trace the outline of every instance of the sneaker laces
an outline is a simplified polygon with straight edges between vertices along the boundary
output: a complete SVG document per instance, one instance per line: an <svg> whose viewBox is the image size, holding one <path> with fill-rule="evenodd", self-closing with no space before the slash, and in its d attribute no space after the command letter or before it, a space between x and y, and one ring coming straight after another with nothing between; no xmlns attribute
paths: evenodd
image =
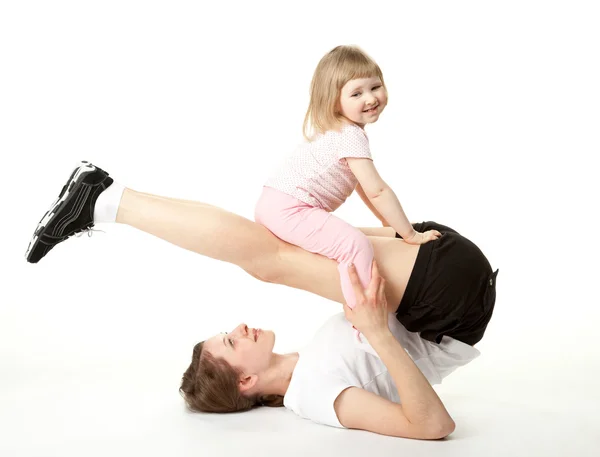
<svg viewBox="0 0 600 457"><path fill-rule="evenodd" d="M78 238L86 234L91 238L93 236L93 232L99 232L106 233L105 231L98 229L96 229L92 227L88 227L76 232L75 236Z"/></svg>
<svg viewBox="0 0 600 457"><path fill-rule="evenodd" d="M78 229L68 234L61 237L54 236L46 233L40 235L44 238L40 238L40 242L44 243L44 244L53 246L68 239L70 237L74 235L77 237L82 237L86 232L89 237L91 237L93 232L100 232L107 233L102 230L91 228L94 226L84 227L85 228Z"/></svg>

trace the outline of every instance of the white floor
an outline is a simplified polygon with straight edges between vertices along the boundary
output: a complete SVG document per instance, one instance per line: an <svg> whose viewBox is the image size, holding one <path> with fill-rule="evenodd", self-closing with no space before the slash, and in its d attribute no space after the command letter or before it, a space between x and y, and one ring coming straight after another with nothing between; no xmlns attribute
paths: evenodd
<svg viewBox="0 0 600 457"><path fill-rule="evenodd" d="M424 442L386 437L359 431L340 430L312 423L284 409L264 409L230 415L188 413L177 389L195 341L244 321L252 325L275 328L278 338L275 349L284 352L299 347L328 315L339 311L336 305L297 291L258 282L233 267L196 256L121 226L112 226L91 238L70 239L35 266L17 262L13 267L20 281L18 294L3 305L1 345L2 373L0 380L0 455L14 457L36 456L221 455L231 451L260 456L280 452L289 455L353 455L400 453L411 455L566 456L596 456L600 442L599 399L597 381L600 369L597 349L589 335L577 336L577 328L560 331L530 322L531 331L509 323L516 308L517 289L511 290L510 273L506 268L495 315L484 340L478 346L483 355L445 380L437 390L458 425L450 438L437 442ZM201 290L226 287L226 279L237 281L239 288L226 303L218 304L214 294L205 295ZM143 263L141 256L145 250L164 255L162 265ZM126 245L131 247L129 262L113 262ZM210 285L194 278L193 265L204 275L214 275ZM166 271L164 263L183 265L178 278ZM59 298L66 290L55 283L70 284L68 296ZM291 311L304 305L304 317ZM231 310L223 313L217 306Z"/></svg>
<svg viewBox="0 0 600 457"><path fill-rule="evenodd" d="M596 2L401 2L392 10L389 2L318 1L286 2L170 2L87 2L60 0L52 2L0 2L0 457L286 455L552 457L600 455L598 236L597 168L600 85L598 10ZM410 220L434 220L451 226L475 241L499 272L496 311L480 348L481 357L451 375L437 389L458 427L446 441L421 442L325 427L303 420L281 407L225 416L188 413L177 391L195 342L243 322L277 332L276 351L296 351L339 306L301 291L261 283L234 267L187 252L124 226L103 226L101 232L64 242L37 265L28 265L22 257L36 223L56 195L77 159L96 162L124 184L137 190L214 204L251 218L254 204L269 170L299 142L311 75L322 54L338 44L359 44L380 63L391 98L378 123L366 126L375 164L397 194ZM358 227L378 223L355 195L336 214Z"/></svg>
<svg viewBox="0 0 600 457"><path fill-rule="evenodd" d="M99 376L93 380L87 375L61 372L57 369L49 370L42 376L45 386L36 388L41 382L39 374L24 376L17 381L20 385L2 389L2 436L0 452L3 456L117 456L140 455L150 456L173 455L183 456L222 455L231 452L254 456L281 454L299 456L311 454L360 456L367 454L389 455L394 452L410 455L462 456L467 455L514 456L596 456L599 442L597 411L585 406L586 400L580 396L569 396L570 403L534 401L526 390L506 398L504 392L494 395L492 384L485 395L458 394L448 387L443 398L459 424L456 432L447 440L436 442L424 442L391 438L358 431L339 430L310 423L283 409L263 409L241 414L223 416L192 414L186 412L168 380L157 375L167 370L162 367L148 373L155 379L141 388L132 388L137 382L137 377L124 368L115 376Z"/></svg>
<svg viewBox="0 0 600 457"><path fill-rule="evenodd" d="M494 362L507 369L491 369L493 354L456 373L438 391L457 423L457 429L449 439L437 442L423 442L386 437L364 432L340 430L311 423L284 409L259 409L251 412L229 415L208 415L187 412L176 390L181 366L165 363L139 363L133 360L121 365L104 362L83 365L65 357L62 361L32 363L16 352L10 364L3 358L0 400L0 425L3 432L0 442L0 455L13 457L28 456L81 456L176 455L180 456L219 455L232 452L255 456L283 453L287 455L337 455L360 456L370 452L385 455L394 451L410 455L567 456L597 456L600 433L594 381L574 381L593 375L593 367L569 381L552 379L558 370L555 363L533 364L529 367L546 374L533 381L510 372L509 359Z"/></svg>

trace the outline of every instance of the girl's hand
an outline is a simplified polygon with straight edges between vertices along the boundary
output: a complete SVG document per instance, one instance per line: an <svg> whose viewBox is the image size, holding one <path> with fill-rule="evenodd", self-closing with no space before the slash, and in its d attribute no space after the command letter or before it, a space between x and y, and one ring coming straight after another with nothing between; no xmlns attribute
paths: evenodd
<svg viewBox="0 0 600 457"><path fill-rule="evenodd" d="M350 308L344 303L344 310L347 320L351 322L353 326L368 338L372 335L384 331L389 331L388 324L388 317L389 313L385 293L385 281L379 274L376 262L373 260L371 280L366 290L364 290L356 273L356 269L352 264L348 269L350 280L353 286L356 299L356 304L354 308Z"/></svg>
<svg viewBox="0 0 600 457"><path fill-rule="evenodd" d="M426 243L430 241L438 239L441 235L440 231L434 230L430 230L423 233L415 231L412 237L403 240L409 244L416 245L421 245Z"/></svg>

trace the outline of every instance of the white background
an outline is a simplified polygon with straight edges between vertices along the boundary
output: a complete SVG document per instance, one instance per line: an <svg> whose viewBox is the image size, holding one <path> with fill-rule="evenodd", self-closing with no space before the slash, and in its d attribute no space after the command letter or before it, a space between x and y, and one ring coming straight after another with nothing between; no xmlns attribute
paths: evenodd
<svg viewBox="0 0 600 457"><path fill-rule="evenodd" d="M368 1L232 2L122 1L5 1L0 5L0 152L2 159L1 199L0 392L0 454L4 456L147 455L220 455L225 453L307 455L357 455L398 452L407 455L596 455L599 435L598 263L598 165L600 113L599 14L595 2L467 1L387 2ZM63 242L37 265L27 264L23 256L33 230L78 160L87 159L108 170L115 179L136 190L211 203L250 218L262 184L272 167L300 141L310 79L320 57L338 44L358 44L381 65L391 99L379 122L367 128L376 165L398 195L411 220L435 220L455 228L478 244L499 273L496 309L477 360L449 377L438 390L457 423L457 431L445 442L426 443L329 428L300 419L289 411L266 409L228 416L188 414L177 391L195 342L241 323L277 331L276 351L298 350L327 317L341 310L340 306L305 292L258 282L236 267L190 253L128 227L106 224L100 233ZM336 213L359 227L377 222L355 195Z"/></svg>

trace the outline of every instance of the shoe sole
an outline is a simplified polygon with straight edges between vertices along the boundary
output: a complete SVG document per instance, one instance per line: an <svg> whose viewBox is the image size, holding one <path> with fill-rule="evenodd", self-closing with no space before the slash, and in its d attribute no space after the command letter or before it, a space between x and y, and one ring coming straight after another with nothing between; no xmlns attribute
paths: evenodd
<svg viewBox="0 0 600 457"><path fill-rule="evenodd" d="M64 205L69 199L72 194L73 190L83 179L87 174L96 171L96 167L86 161L81 161L75 168L71 174L69 179L57 199L41 219L28 246L25 256L29 263L32 255L39 243L39 237L42 233L47 225L51 223Z"/></svg>

